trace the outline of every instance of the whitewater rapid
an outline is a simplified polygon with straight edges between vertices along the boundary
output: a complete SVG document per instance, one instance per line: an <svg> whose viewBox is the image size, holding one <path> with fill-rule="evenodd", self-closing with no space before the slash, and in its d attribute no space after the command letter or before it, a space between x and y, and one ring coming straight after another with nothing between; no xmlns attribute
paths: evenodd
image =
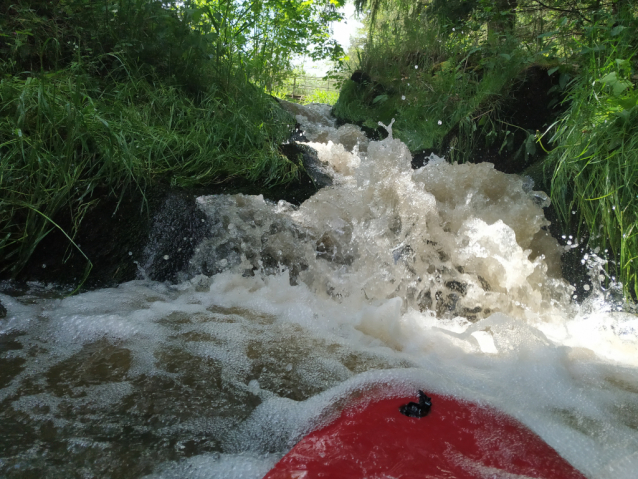
<svg viewBox="0 0 638 479"><path fill-rule="evenodd" d="M9 314L0 323L0 430L6 431L0 443L0 474L7 477L83 475L89 477L261 478L304 434L334 417L351 396L413 394L417 389L469 399L495 407L522 421L589 478L633 478L638 467L638 320L626 305L610 302L602 260L592 252L584 260L590 268L587 299L575 298L574 288L561 277L560 257L564 249L549 233L543 209L550 201L525 178L496 171L490 163L454 165L433 155L426 166L413 171L408 147L393 137L371 143L353 124L337 128L325 105L292 108L333 183L297 207L284 202L270 203L260 196L220 195L196 198L209 230L176 285L140 280L71 297L56 297L46 285L35 285L24 295L0 294Z"/></svg>

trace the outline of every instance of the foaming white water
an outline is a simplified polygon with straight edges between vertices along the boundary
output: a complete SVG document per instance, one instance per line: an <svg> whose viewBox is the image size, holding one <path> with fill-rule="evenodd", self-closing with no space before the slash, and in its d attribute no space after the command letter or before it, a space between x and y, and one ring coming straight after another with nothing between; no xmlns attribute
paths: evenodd
<svg viewBox="0 0 638 479"><path fill-rule="evenodd" d="M298 208L243 195L202 197L197 202L208 218L211 233L199 246L180 285L137 281L64 299L28 300L1 296L10 314L0 325L5 373L0 377L1 425L22 432L22 446L4 446L0 458L0 471L8 477L40 471L52 478L85 468L96 476L260 478L303 434L329 421L352 396L406 394L422 389L487 403L520 419L590 478L631 478L638 467L638 324L635 316L612 307L597 290L582 306L571 302L573 288L560 278L560 246L545 232L545 193L531 191L520 177L498 173L490 164L452 165L433 157L427 166L413 172L406 146L391 138L366 145L364 155L355 143L343 148L328 139L338 131L322 107L312 107L300 121L321 143L320 158L330 163L338 180L333 188L321 190Z"/></svg>

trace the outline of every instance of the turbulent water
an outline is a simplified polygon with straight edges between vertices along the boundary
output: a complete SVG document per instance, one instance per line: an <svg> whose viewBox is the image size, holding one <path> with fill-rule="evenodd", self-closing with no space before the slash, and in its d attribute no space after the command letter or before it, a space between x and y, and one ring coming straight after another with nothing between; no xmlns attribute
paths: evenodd
<svg viewBox="0 0 638 479"><path fill-rule="evenodd" d="M591 272L586 299L575 297L574 288L561 278L560 257L565 248L549 235L543 209L550 201L526 179L497 172L490 163L452 165L433 155L426 166L412 171L410 152L391 135L382 142L369 142L352 124L336 128L326 106L315 105L294 111L335 185L321 190L298 208L284 202L269 203L260 196L224 195L197 198L197 205L206 214L209 231L176 285L142 280L62 299L44 285L34 285L26 294L0 294L9 314L0 324L0 474L4 477L73 477L260 478L308 431L331 420L352 396L410 394L418 389L465 398L499 408L522 421L589 478L634 478L638 467L638 319L605 288L602 260L592 253L582 259Z"/></svg>

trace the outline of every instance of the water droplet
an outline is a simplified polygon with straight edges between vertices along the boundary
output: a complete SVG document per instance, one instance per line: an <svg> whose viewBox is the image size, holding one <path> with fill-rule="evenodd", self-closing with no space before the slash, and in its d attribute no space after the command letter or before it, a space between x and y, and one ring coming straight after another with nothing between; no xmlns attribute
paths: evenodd
<svg viewBox="0 0 638 479"><path fill-rule="evenodd" d="M583 287L583 288L585 291L589 291L590 290L590 286L587 284L586 283Z"/></svg>
<svg viewBox="0 0 638 479"><path fill-rule="evenodd" d="M164 255L163 258L164 260L168 260L169 259L169 255Z"/></svg>
<svg viewBox="0 0 638 479"><path fill-rule="evenodd" d="M260 389L260 385L258 381L255 378L248 383L248 387L252 392L256 392Z"/></svg>

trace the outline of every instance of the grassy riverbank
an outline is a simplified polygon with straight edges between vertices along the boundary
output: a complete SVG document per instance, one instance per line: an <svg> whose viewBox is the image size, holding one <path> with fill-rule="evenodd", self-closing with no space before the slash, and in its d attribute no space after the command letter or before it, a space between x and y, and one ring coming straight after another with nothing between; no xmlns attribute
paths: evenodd
<svg viewBox="0 0 638 479"><path fill-rule="evenodd" d="M0 264L3 277L16 275L25 265L40 242L52 231L63 231L70 249L80 249L72 240L85 214L99 201L96 190L120 200L135 190L143 199L149 186L200 187L236 179L256 185L255 189L290 183L301 175L300 164L280 153L279 145L289 137L295 122L265 91L292 71L291 56L313 42L323 46L323 56L338 55L340 50L325 39L326 21L339 16L333 10L324 12L312 2L291 2L284 7L290 23L276 23L268 13L281 8L277 3L265 0L247 5L229 0L218 2L165 2L150 0L95 2L82 0L57 0L52 2L0 1Z"/></svg>
<svg viewBox="0 0 638 479"><path fill-rule="evenodd" d="M387 2L357 1L367 20L368 38L364 44L351 52L353 77L345 83L334 111L340 118L375 129L378 119L386 123L395 118L394 134L408 144L413 153L436 151L452 161L492 161L503 171L533 174L538 187L549 189L564 230L588 242L591 249L609 257L609 275L622 282L626 293L635 296L638 292L637 202L638 198L638 119L636 83L638 68L634 57L638 11L627 2L617 1L610 4L524 1L510 2L432 2L428 5L396 0Z"/></svg>

